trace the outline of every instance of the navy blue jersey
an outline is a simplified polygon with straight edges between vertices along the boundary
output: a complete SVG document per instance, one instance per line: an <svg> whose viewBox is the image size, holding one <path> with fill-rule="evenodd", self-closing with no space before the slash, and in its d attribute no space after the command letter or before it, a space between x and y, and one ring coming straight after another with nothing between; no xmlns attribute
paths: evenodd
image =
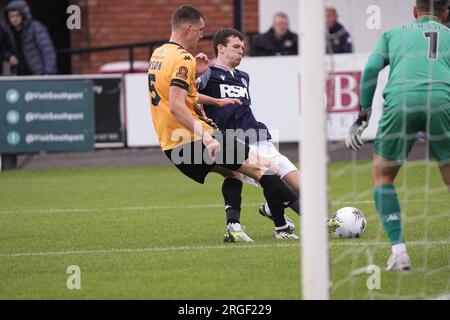
<svg viewBox="0 0 450 320"><path fill-rule="evenodd" d="M257 121L251 109L251 99L249 91L249 75L242 71L236 69L232 72L222 67L215 65L206 74L201 76L201 82L199 86L199 92L214 98L236 98L241 99L242 105L229 105L224 107L220 107L209 105L204 105L205 114L216 123L220 130L232 129L234 130L241 129L250 133L254 132L258 133L239 137L245 139L248 144L257 141L272 139L265 124Z"/></svg>

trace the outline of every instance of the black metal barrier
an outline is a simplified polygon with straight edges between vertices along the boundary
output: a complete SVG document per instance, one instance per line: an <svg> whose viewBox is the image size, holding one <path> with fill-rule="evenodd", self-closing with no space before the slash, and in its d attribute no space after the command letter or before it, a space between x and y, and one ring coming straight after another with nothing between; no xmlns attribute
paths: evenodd
<svg viewBox="0 0 450 320"><path fill-rule="evenodd" d="M135 55L134 50L140 48L148 48L148 57L150 57L153 52L155 48L167 42L167 40L155 40L151 41L135 42L131 43L112 45L107 46L95 47L74 48L66 49L59 49L58 52L59 55L78 55L94 53L112 51L128 49L128 59L130 67L129 73L134 73L134 67ZM254 38L258 33L256 32L247 32L246 36L250 44L251 44ZM200 41L210 41L213 39L213 35L204 35Z"/></svg>

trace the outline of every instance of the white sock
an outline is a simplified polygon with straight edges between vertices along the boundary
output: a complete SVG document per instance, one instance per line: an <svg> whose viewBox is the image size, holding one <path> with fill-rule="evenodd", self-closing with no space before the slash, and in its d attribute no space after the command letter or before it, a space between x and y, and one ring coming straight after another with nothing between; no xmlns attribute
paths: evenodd
<svg viewBox="0 0 450 320"><path fill-rule="evenodd" d="M264 209L266 213L270 216L272 216L272 214L269 207L267 203L264 204Z"/></svg>
<svg viewBox="0 0 450 320"><path fill-rule="evenodd" d="M286 224L283 226L279 227L275 227L275 230L278 231L286 228L289 226Z"/></svg>
<svg viewBox="0 0 450 320"><path fill-rule="evenodd" d="M398 256L402 253L407 251L404 243L400 243L398 244L392 245L392 252L394 256Z"/></svg>
<svg viewBox="0 0 450 320"><path fill-rule="evenodd" d="M240 232L242 231L242 227L241 227L240 223L231 223L230 225L232 230L234 231L232 232Z"/></svg>

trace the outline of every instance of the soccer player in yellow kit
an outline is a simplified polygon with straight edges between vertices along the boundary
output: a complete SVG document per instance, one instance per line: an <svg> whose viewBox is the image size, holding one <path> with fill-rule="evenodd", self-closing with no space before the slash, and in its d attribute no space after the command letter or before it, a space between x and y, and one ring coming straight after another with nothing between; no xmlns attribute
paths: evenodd
<svg viewBox="0 0 450 320"><path fill-rule="evenodd" d="M205 178L209 172L216 172L226 176L232 169L238 171L258 181L263 189L266 200L272 213L275 229L273 235L275 239L298 239L293 230L286 222L284 215L285 203L298 201L298 197L285 185L278 175L279 171L277 165L250 150L249 145L237 139L234 135L224 134L210 126L201 115L197 106L198 100L198 95L196 87L196 65L195 58L191 55L203 33L205 22L205 15L192 5L185 5L178 8L172 15L172 32L170 41L155 50L151 58L148 75L150 100L153 123L162 149L171 162L184 174L190 178L200 183L204 183Z"/></svg>

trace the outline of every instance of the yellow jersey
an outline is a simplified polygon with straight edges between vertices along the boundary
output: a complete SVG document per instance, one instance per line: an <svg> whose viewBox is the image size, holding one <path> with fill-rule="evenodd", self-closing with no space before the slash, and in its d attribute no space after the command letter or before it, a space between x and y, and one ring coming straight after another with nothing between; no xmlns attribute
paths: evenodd
<svg viewBox="0 0 450 320"><path fill-rule="evenodd" d="M150 62L148 73L148 80L150 99L150 105L153 123L162 150L169 150L175 148L178 144L188 143L202 138L187 130L171 113L169 109L169 87L176 86L186 90L187 94L185 103L190 110L195 119L201 121L203 128L210 130L212 129L209 125L202 121L196 111L196 106L198 102L198 94L196 86L195 75L196 68L195 59L191 54L178 44L173 42L169 42L155 49L152 55Z"/></svg>

